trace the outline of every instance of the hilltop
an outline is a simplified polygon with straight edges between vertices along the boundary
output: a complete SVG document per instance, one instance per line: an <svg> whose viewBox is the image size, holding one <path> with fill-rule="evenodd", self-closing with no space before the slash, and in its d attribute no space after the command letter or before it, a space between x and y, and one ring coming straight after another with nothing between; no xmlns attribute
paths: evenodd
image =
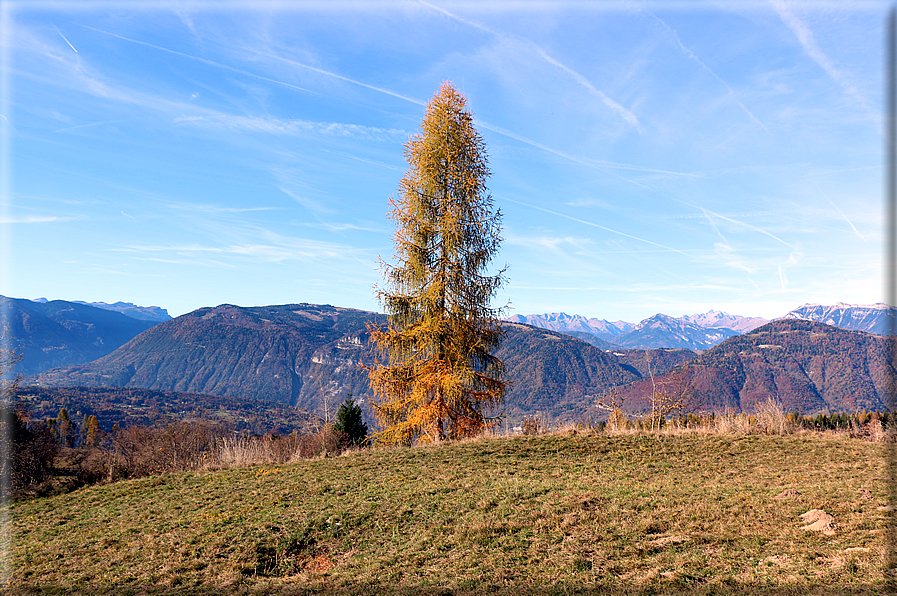
<svg viewBox="0 0 897 596"><path fill-rule="evenodd" d="M297 463L170 474L83 488L66 494L17 502L11 506L11 566L7 590L16 593L70 593L71 588L96 594L144 593L345 594L539 594L543 593L712 594L869 594L882 592L885 546L880 509L887 501L881 445L843 437L814 434L786 436L666 435L592 435L582 433L512 438L489 438L427 447L379 449ZM833 535L807 530L804 513L819 509L833 518Z"/></svg>

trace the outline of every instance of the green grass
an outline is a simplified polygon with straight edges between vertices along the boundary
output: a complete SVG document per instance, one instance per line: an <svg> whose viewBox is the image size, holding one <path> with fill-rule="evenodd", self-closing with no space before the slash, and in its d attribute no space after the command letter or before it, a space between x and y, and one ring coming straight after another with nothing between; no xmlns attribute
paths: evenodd
<svg viewBox="0 0 897 596"><path fill-rule="evenodd" d="M771 591L782 593L880 593L885 589L884 514L878 508L886 503L884 445L810 433L783 437L704 435L567 435L497 438L410 449L382 449L288 465L173 474L80 489L70 493L13 504L10 593L239 593L256 594L331 593L605 593L609 590L636 593L717 593ZM834 537L801 530L800 513L823 508L837 523ZM775 499L786 488L801 495Z"/></svg>

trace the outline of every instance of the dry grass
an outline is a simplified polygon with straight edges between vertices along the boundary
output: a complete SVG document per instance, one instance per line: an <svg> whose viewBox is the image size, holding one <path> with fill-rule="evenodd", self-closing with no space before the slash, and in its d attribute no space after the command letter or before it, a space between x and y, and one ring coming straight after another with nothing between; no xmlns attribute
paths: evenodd
<svg viewBox="0 0 897 596"><path fill-rule="evenodd" d="M368 594L569 593L879 593L885 589L884 560L885 446L840 435L729 435L693 432L607 435L571 430L556 434L481 439L417 448L378 449L296 463L171 474L81 489L72 493L16 503L11 508L13 546L9 593L228 593L263 594L336 593ZM832 516L833 535L802 530L801 514L817 508ZM264 455L234 451L234 461Z"/></svg>

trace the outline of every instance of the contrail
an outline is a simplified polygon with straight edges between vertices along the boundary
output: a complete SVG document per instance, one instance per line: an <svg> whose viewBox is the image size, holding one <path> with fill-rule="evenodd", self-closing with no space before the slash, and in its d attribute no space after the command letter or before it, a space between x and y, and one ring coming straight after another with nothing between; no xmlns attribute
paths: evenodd
<svg viewBox="0 0 897 596"><path fill-rule="evenodd" d="M477 125L482 128L508 137L585 166L595 168L629 183L653 192L655 190L650 187L620 175L610 170L616 169L637 171L699 178L703 175L647 168L630 164L611 162L602 160L579 158L547 146L512 132L479 119L475 119Z"/></svg>
<svg viewBox="0 0 897 596"><path fill-rule="evenodd" d="M646 13L655 20L672 36L679 47L689 58L695 61L725 87L738 105L749 117L753 121L768 133L768 128L738 99L733 89L689 49L684 45L676 32L666 23L661 19L649 11Z"/></svg>
<svg viewBox="0 0 897 596"><path fill-rule="evenodd" d="M587 78L551 57L541 46L526 38L521 39L528 44L547 62L561 69L593 94L598 96L606 106L617 112L626 122L639 129L640 124L636 116L632 112L616 102L591 84ZM497 37L509 37L507 35L475 22L465 19L446 10L422 0L418 0L419 3L458 21L491 34Z"/></svg>
<svg viewBox="0 0 897 596"><path fill-rule="evenodd" d="M275 59L292 65L301 67L322 74L336 78L359 86L386 94L421 106L426 105L425 102L382 88L367 84L341 75L292 60L270 53L248 48L243 48L247 51L260 55Z"/></svg>
<svg viewBox="0 0 897 596"><path fill-rule="evenodd" d="M129 38L113 33L91 27L87 25L81 25L94 31L133 43L149 47L172 54L198 61L217 67L276 84L288 87L294 89L320 95L317 92L284 82L273 79L203 58L180 52L146 42Z"/></svg>
<svg viewBox="0 0 897 596"><path fill-rule="evenodd" d="M780 18L798 39L807 55L815 62L849 95L855 99L866 109L870 109L865 99L854 85L850 83L847 76L838 69L829 57L820 47L811 29L798 16L791 12L790 8L781 0L770 0L774 10Z"/></svg>
<svg viewBox="0 0 897 596"><path fill-rule="evenodd" d="M624 181L648 190L654 190L645 185L615 173L611 169L623 169L675 175L700 177L700 175L646 168L632 165L577 158L497 126L491 125L478 119L477 124L484 128L585 166L597 168ZM87 28L113 37L190 59L280 85L306 92L318 94L314 91L213 61L142 41L133 39L110 32L83 25ZM390 90L365 83L339 74L302 63L271 53L244 47L246 51L300 67L409 102L419 106L426 106L425 102ZM558 62L559 67L569 70Z"/></svg>
<svg viewBox="0 0 897 596"><path fill-rule="evenodd" d="M57 32L62 38L71 48L71 49L77 53L79 52L77 50L61 32L54 24L54 28Z"/></svg>
<svg viewBox="0 0 897 596"><path fill-rule="evenodd" d="M796 247L767 231L763 229L753 225L727 217L704 208L687 202L679 200L680 202L693 208L701 210L705 215L708 213L714 216L732 223L743 226L768 236L773 239L794 250L798 250Z"/></svg>
<svg viewBox="0 0 897 596"><path fill-rule="evenodd" d="M829 200L830 204L839 212L844 219L850 226L856 234L858 236L865 242L866 241L864 237L857 229L852 223L838 206L831 200Z"/></svg>
<svg viewBox="0 0 897 596"><path fill-rule="evenodd" d="M545 208L515 200L502 196L495 198L500 198L517 204L538 210L600 229L619 235L655 246L690 257L691 255L681 250L670 247L642 238L631 235L591 222L577 218Z"/></svg>

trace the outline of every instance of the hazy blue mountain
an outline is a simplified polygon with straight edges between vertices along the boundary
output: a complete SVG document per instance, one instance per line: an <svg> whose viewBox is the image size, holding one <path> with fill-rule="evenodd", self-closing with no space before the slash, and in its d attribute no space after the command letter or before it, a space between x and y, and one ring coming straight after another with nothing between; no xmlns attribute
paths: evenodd
<svg viewBox="0 0 897 596"><path fill-rule="evenodd" d="M92 306L106 310L115 311L136 319L158 322L169 320L172 318L168 313L166 309L156 306L139 306L129 302L122 302L120 301L110 304L103 302L86 302L77 300L71 302Z"/></svg>
<svg viewBox="0 0 897 596"><path fill-rule="evenodd" d="M0 296L0 304L6 311L6 322L13 347L19 350L22 356L15 372L27 375L56 367L89 362L110 353L140 333L153 326L156 322L134 319L123 314L86 305L59 300L37 302L32 300L11 298Z"/></svg>

